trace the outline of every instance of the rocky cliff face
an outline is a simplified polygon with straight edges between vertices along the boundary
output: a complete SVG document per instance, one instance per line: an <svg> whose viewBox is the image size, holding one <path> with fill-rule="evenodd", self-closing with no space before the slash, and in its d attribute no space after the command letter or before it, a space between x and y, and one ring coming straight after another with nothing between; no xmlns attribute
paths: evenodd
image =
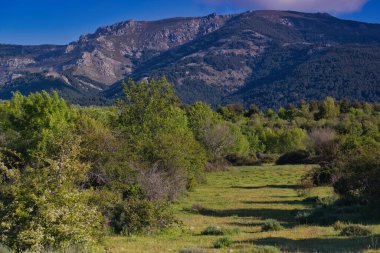
<svg viewBox="0 0 380 253"><path fill-rule="evenodd" d="M85 88L104 89L95 83L110 85L122 79L133 72L137 65L163 52L184 44L214 31L221 27L232 16L218 16L214 14L206 17L194 18L176 18L150 22L131 20L100 28L94 33L81 36L79 40L66 46L46 46L30 47L6 45L0 46L0 85L10 83L15 79L25 77L29 74L41 73L48 77L60 78L68 84Z"/></svg>
<svg viewBox="0 0 380 253"><path fill-rule="evenodd" d="M154 21L137 21L131 20L100 28L93 33L81 36L78 41L62 46L47 45L31 46L0 45L0 98L8 98L13 90L20 90L24 92L37 91L41 89L56 89L61 91L63 95L77 103L98 103L98 99L103 97L112 98L117 97L120 93L119 81L126 78L140 79L165 75L175 86L182 99L190 103L200 99L213 104L236 102L275 106L304 99L320 98L330 95L340 98L344 96L372 101L377 101L380 97L380 75L378 70L380 66L380 26L357 22L340 20L327 14L309 14L293 12L267 11L255 11L240 14L219 16L214 14L205 17L189 18L177 18Z"/></svg>

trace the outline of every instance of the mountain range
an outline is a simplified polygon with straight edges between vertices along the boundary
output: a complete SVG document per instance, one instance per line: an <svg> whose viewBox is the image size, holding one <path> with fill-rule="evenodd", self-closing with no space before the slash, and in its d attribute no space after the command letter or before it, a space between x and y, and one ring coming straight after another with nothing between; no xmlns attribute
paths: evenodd
<svg viewBox="0 0 380 253"><path fill-rule="evenodd" d="M65 98L76 104L87 105L91 104L98 105L110 104L122 94L120 82L129 78L140 80L165 76L174 86L178 94L184 103L204 101L214 106L221 104L238 103L245 105L256 104L262 107L278 107L291 103L295 104L302 100L322 99L328 96L373 102L380 102L380 25L339 19L325 13L304 13L289 11L250 11L241 14L225 15L212 14L204 17L174 18L155 21L138 21L130 20L97 29L94 33L81 36L79 40L66 45L49 45L29 46L0 44L0 99L9 99L14 91L18 90L25 94L42 90L56 90Z"/></svg>

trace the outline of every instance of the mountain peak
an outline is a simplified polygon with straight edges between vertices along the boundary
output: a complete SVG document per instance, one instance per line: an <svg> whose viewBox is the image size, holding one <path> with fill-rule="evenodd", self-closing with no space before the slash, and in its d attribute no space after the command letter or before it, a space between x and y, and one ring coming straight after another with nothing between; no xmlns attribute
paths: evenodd
<svg viewBox="0 0 380 253"><path fill-rule="evenodd" d="M128 78L138 80L148 77L159 77L165 75L175 86L183 101L191 103L200 100L208 102L214 105L228 102L253 103L265 106L277 106L290 102L295 103L300 99L322 98L328 94L339 98L345 96L355 99L374 101L380 98L380 75L377 71L380 67L380 25L374 25L337 19L326 13L305 13L290 11L264 11L251 11L240 14L220 15L213 13L203 17L181 17L150 21L127 20L99 28L93 33L81 36L78 41L73 42L66 46L22 46L0 45L0 99L9 97L13 90L35 91L43 87L58 89L71 98L82 99L105 97L110 98L117 97L121 91L119 81ZM51 82L52 86L44 85Z"/></svg>

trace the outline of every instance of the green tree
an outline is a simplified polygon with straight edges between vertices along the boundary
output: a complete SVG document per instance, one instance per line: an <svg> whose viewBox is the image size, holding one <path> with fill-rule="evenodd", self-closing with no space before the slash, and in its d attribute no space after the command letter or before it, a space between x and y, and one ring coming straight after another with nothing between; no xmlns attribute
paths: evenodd
<svg viewBox="0 0 380 253"><path fill-rule="evenodd" d="M125 101L119 103L119 117L118 122L124 138L131 160L152 164L159 162L159 168L163 171L167 172L171 176L184 176L187 180L187 186L192 185L203 171L206 159L204 150L195 139L191 130L189 129L186 114L179 106L179 100L170 84L163 77L160 81L152 80L148 82L144 81L137 83L129 81L128 85L124 84Z"/></svg>
<svg viewBox="0 0 380 253"><path fill-rule="evenodd" d="M50 95L46 92L32 94L28 96L23 96L17 92L10 101L0 104L0 130L6 135L3 144L21 154L27 162L43 157L51 157L58 154L61 148L68 139L73 137L71 134L74 128L77 115L76 111L67 104L64 100L59 98L57 93Z"/></svg>
<svg viewBox="0 0 380 253"><path fill-rule="evenodd" d="M240 127L235 124L228 122L221 118L221 116L214 112L208 105L199 102L190 107L188 111L189 123L190 127L193 131L198 141L205 147L209 154L209 159L212 161L216 161L224 158L229 155L247 155L249 151L249 144L246 138L242 133Z"/></svg>

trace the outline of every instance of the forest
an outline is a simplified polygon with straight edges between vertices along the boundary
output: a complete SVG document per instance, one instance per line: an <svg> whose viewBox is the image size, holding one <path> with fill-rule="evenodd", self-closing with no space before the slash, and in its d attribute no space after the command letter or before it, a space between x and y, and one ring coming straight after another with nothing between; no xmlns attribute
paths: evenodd
<svg viewBox="0 0 380 253"><path fill-rule="evenodd" d="M271 109L262 110L254 104L246 108L238 103L214 108L200 101L190 105L181 103L170 83L163 79L123 83L124 96L112 106L97 107L93 106L84 107L71 104L59 97L58 93L37 92L26 96L16 92L10 100L0 102L0 246L0 252L46 252L64 250L74 246L86 252L90 252L110 236L132 237L150 234L181 227L183 223L174 213L173 206L178 200L207 183L206 177L215 173L226 173L233 167L273 164L282 165L308 165L311 169L305 170L297 182L296 190L301 193L317 187L332 187L335 197L307 200L322 203L316 208L294 214L301 224L317 224L323 226L341 226L342 235L355 236L367 235L372 232L360 224L379 218L380 188L380 105L346 99L336 100L330 96L320 101L300 101L298 105L290 104L277 110ZM262 229L277 230L282 226L274 220L269 220ZM226 234L235 232L211 227L206 233ZM195 212L217 215L216 211L194 206ZM227 238L222 238L216 248L230 244ZM343 210L350 209L348 217L341 214Z"/></svg>

